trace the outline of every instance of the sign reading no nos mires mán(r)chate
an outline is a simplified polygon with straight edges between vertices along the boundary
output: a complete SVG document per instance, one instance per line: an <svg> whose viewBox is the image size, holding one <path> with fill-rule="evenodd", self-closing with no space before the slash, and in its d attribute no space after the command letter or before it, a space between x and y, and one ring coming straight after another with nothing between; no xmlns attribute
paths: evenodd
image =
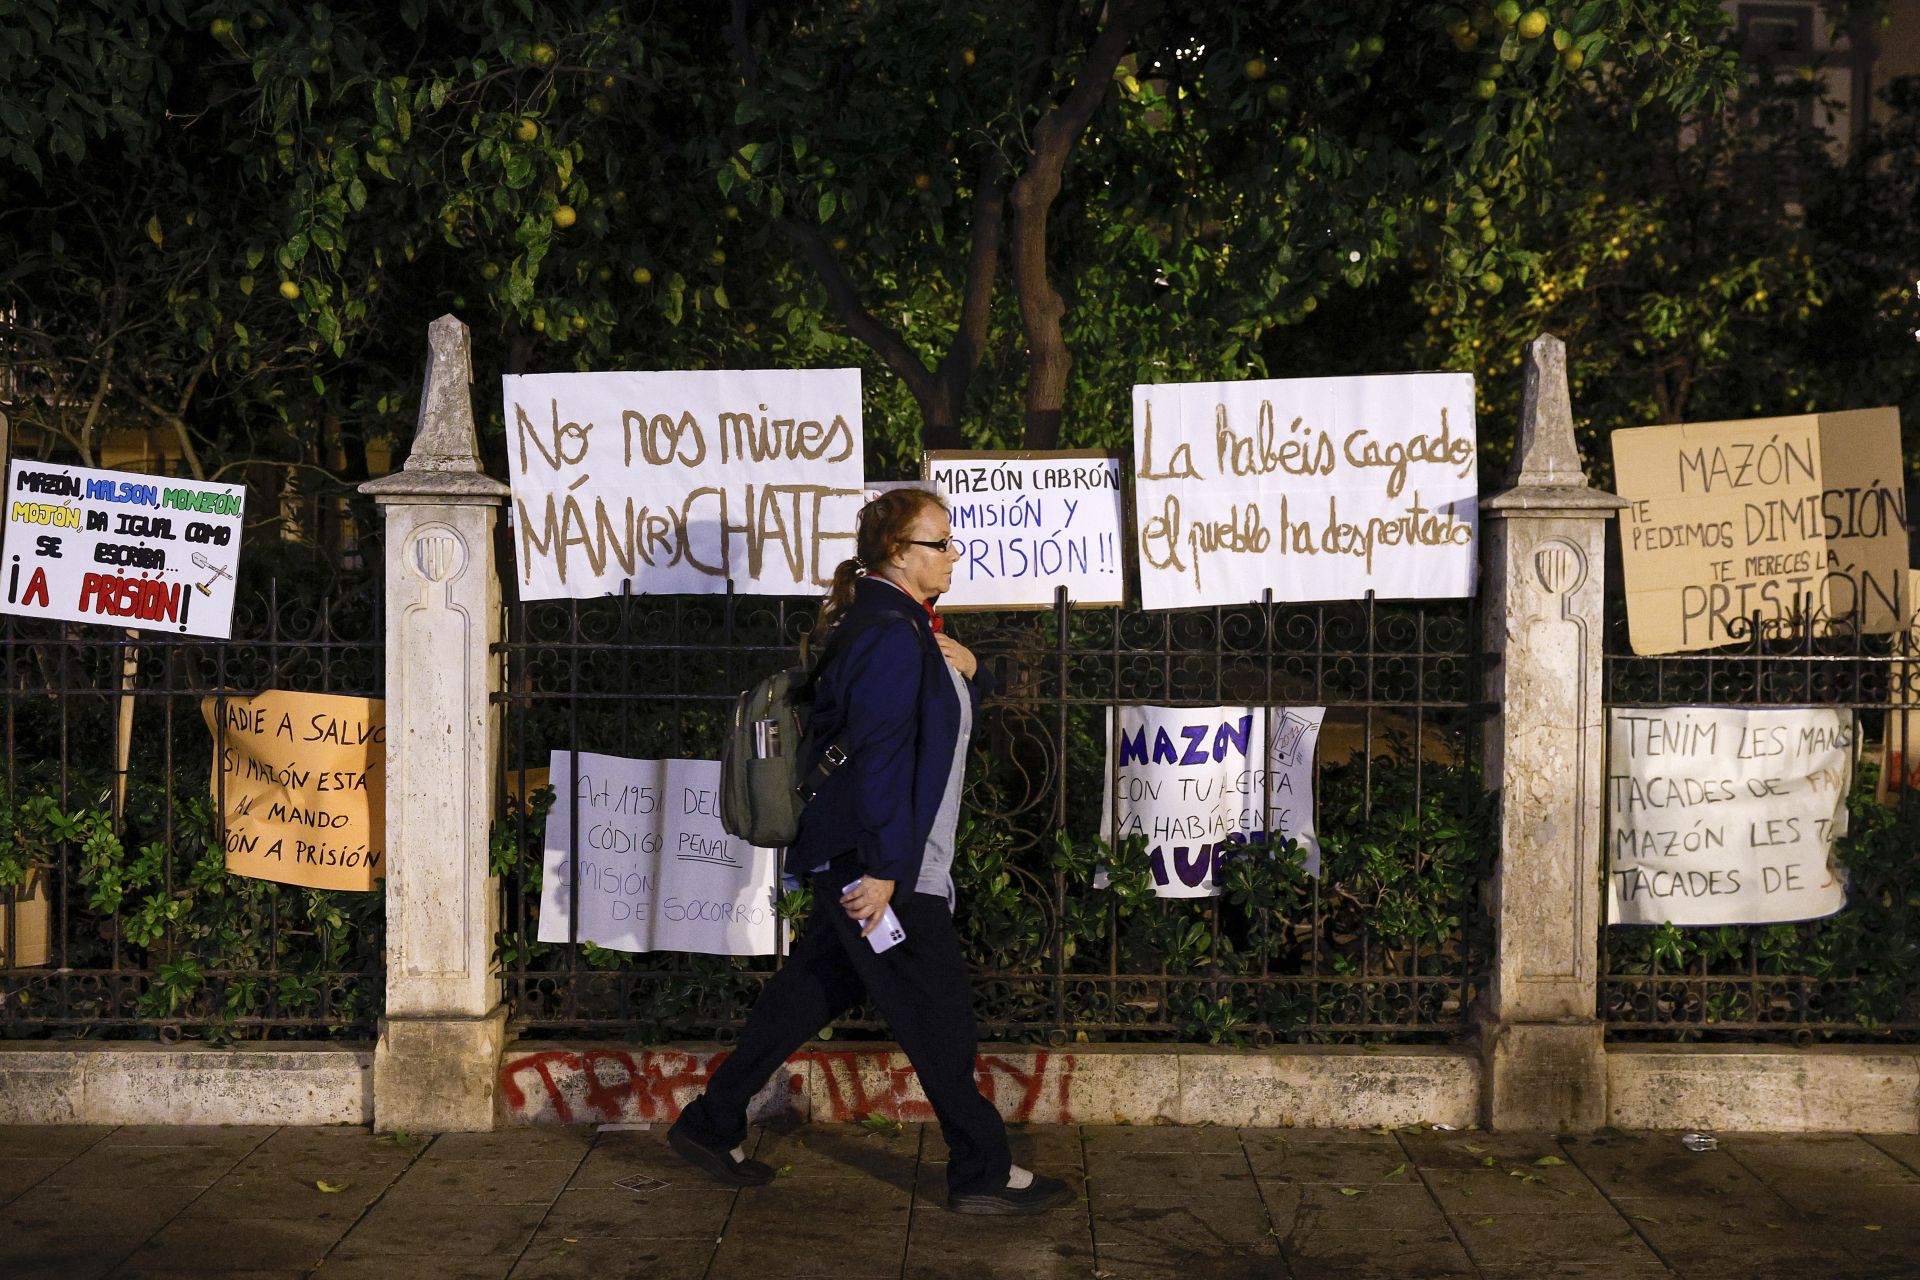
<svg viewBox="0 0 1920 1280"><path fill-rule="evenodd" d="M642 593L723 593L729 585L746 594L815 594L829 585L835 565L850 554L865 483L858 369L557 374L504 377L514 547L523 599L589 598L629 588Z"/></svg>
<svg viewBox="0 0 1920 1280"><path fill-rule="evenodd" d="M5 536L6 572L0 610L11 614L217 638L229 637L244 513L244 487L14 459L8 473Z"/></svg>

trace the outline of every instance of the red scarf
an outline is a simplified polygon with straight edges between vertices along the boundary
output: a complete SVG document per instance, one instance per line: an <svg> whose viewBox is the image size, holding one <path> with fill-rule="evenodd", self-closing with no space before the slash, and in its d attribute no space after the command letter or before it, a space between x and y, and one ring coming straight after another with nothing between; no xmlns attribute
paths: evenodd
<svg viewBox="0 0 1920 1280"><path fill-rule="evenodd" d="M870 579L883 582L907 595L926 611L933 633L937 635L943 632L944 620L930 603L915 596L897 583L879 574L869 574Z"/></svg>

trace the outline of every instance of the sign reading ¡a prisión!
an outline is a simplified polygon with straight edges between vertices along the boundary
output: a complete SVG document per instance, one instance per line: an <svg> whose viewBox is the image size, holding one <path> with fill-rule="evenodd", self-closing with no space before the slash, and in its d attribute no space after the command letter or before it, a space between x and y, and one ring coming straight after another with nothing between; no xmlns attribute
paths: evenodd
<svg viewBox="0 0 1920 1280"><path fill-rule="evenodd" d="M522 375L503 378L515 554L523 599L586 598L617 592L625 584L642 593L723 593L729 584L746 594L814 594L828 587L836 563L852 554L855 518L863 499L864 463L858 369L833 370L691 371Z"/></svg>
<svg viewBox="0 0 1920 1280"><path fill-rule="evenodd" d="M13 459L9 468L5 541L6 571L0 611L18 615L218 638L229 638L244 512L245 487Z"/></svg>
<svg viewBox="0 0 1920 1280"><path fill-rule="evenodd" d="M1370 590L1383 599L1471 596L1476 577L1477 465L1473 383L1470 374L1429 374L1135 386L1135 511L1143 605L1151 610L1260 601L1268 587L1279 601L1357 599Z"/></svg>

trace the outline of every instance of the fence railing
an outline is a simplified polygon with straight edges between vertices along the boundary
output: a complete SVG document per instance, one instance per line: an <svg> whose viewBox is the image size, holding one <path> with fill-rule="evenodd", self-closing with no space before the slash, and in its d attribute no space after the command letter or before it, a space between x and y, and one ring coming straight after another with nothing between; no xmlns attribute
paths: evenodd
<svg viewBox="0 0 1920 1280"><path fill-rule="evenodd" d="M0 797L0 1036L275 1038L318 1035L368 1038L383 1005L383 895L320 892L227 874L213 794L213 740L202 712L203 701L269 689L379 696L384 686L383 590L377 577L329 595L272 582L237 599L230 642L0 617L0 726L6 752Z"/></svg>
<svg viewBox="0 0 1920 1280"><path fill-rule="evenodd" d="M1748 1042L1920 1042L1920 876L1916 876L1915 852L1920 849L1920 800L1902 790L1893 806L1876 802L1877 755L1870 747L1857 759L1849 806L1850 828L1835 849L1851 881L1845 910L1827 919L1783 924L1707 927L1603 927L1599 1010L1612 1040L1706 1040ZM1852 710L1868 745L1904 731L1904 717L1890 716L1903 662L1910 662L1896 637L1749 622L1742 643L1712 651L1651 657L1634 656L1628 649L1624 613L1617 598L1611 603L1605 691L1609 709L1683 704L1746 707L1830 706Z"/></svg>
<svg viewBox="0 0 1920 1280"><path fill-rule="evenodd" d="M1478 887L1492 860L1490 810L1478 772L1478 618L1465 602L1413 605L1366 602L1149 612L1057 605L1046 612L960 615L954 629L1003 680L976 733L956 867L958 924L976 972L976 1008L984 1036L1011 1039L1203 1040L1246 1043L1453 1039L1462 1032L1487 956ZM537 786L555 748L647 757L716 758L733 696L764 674L792 662L814 604L752 597L619 598L512 606L506 617L503 788L510 799L496 829L495 864L505 875L506 912L499 948L516 1030L652 1038L731 1037L769 971L763 962L681 955L633 955L536 941L543 834ZM1220 898L1156 899L1138 871L1141 849L1098 841L1111 706L1132 704L1326 707L1315 780L1324 873L1310 879L1292 849L1230 862ZM880 1025L859 1012L842 1027L865 1032ZM1093 887L1102 866L1113 872L1110 888Z"/></svg>

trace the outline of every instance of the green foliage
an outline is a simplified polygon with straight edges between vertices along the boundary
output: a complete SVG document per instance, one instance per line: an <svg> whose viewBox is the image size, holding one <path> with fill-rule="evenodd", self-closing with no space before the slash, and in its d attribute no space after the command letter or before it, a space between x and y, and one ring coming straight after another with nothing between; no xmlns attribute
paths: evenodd
<svg viewBox="0 0 1920 1280"><path fill-rule="evenodd" d="M1612 1033L1625 1036L1657 1017L1662 1037L1713 1035L1719 1023L1749 1024L1722 1037L1749 1041L1775 1023L1778 1034L1854 1038L1895 1021L1911 1022L1920 1016L1912 975L1920 965L1920 894L1913 881L1912 856L1920 837L1920 812L1875 801L1877 767L1864 763L1848 800L1849 832L1836 843L1836 857L1850 876L1846 909L1824 920L1762 926L1611 928L1605 934L1604 968L1642 994L1642 1001L1615 1010ZM1725 982L1660 984L1657 974L1725 978ZM1802 993L1802 978L1812 981L1817 993Z"/></svg>
<svg viewBox="0 0 1920 1280"><path fill-rule="evenodd" d="M80 995L67 1017L142 1018L170 1021L174 1031L220 1040L259 1037L271 1033L255 1020L270 1018L335 1034L360 1025L378 992L348 975L379 972L382 895L317 891L230 875L212 825L212 802L185 777L177 778L171 799L157 782L137 782L129 788L123 828L117 833L110 812L99 807L61 805L53 780L23 767L11 791L0 792L0 823L9 835L0 862L0 887L19 886L34 872L46 872L57 886L64 866L68 928L64 964L75 971L108 970L150 974L129 1005L115 1004L110 994ZM37 1015L30 983L0 989L7 1020L30 1024ZM109 790L77 775L69 776L69 795L107 795Z"/></svg>

